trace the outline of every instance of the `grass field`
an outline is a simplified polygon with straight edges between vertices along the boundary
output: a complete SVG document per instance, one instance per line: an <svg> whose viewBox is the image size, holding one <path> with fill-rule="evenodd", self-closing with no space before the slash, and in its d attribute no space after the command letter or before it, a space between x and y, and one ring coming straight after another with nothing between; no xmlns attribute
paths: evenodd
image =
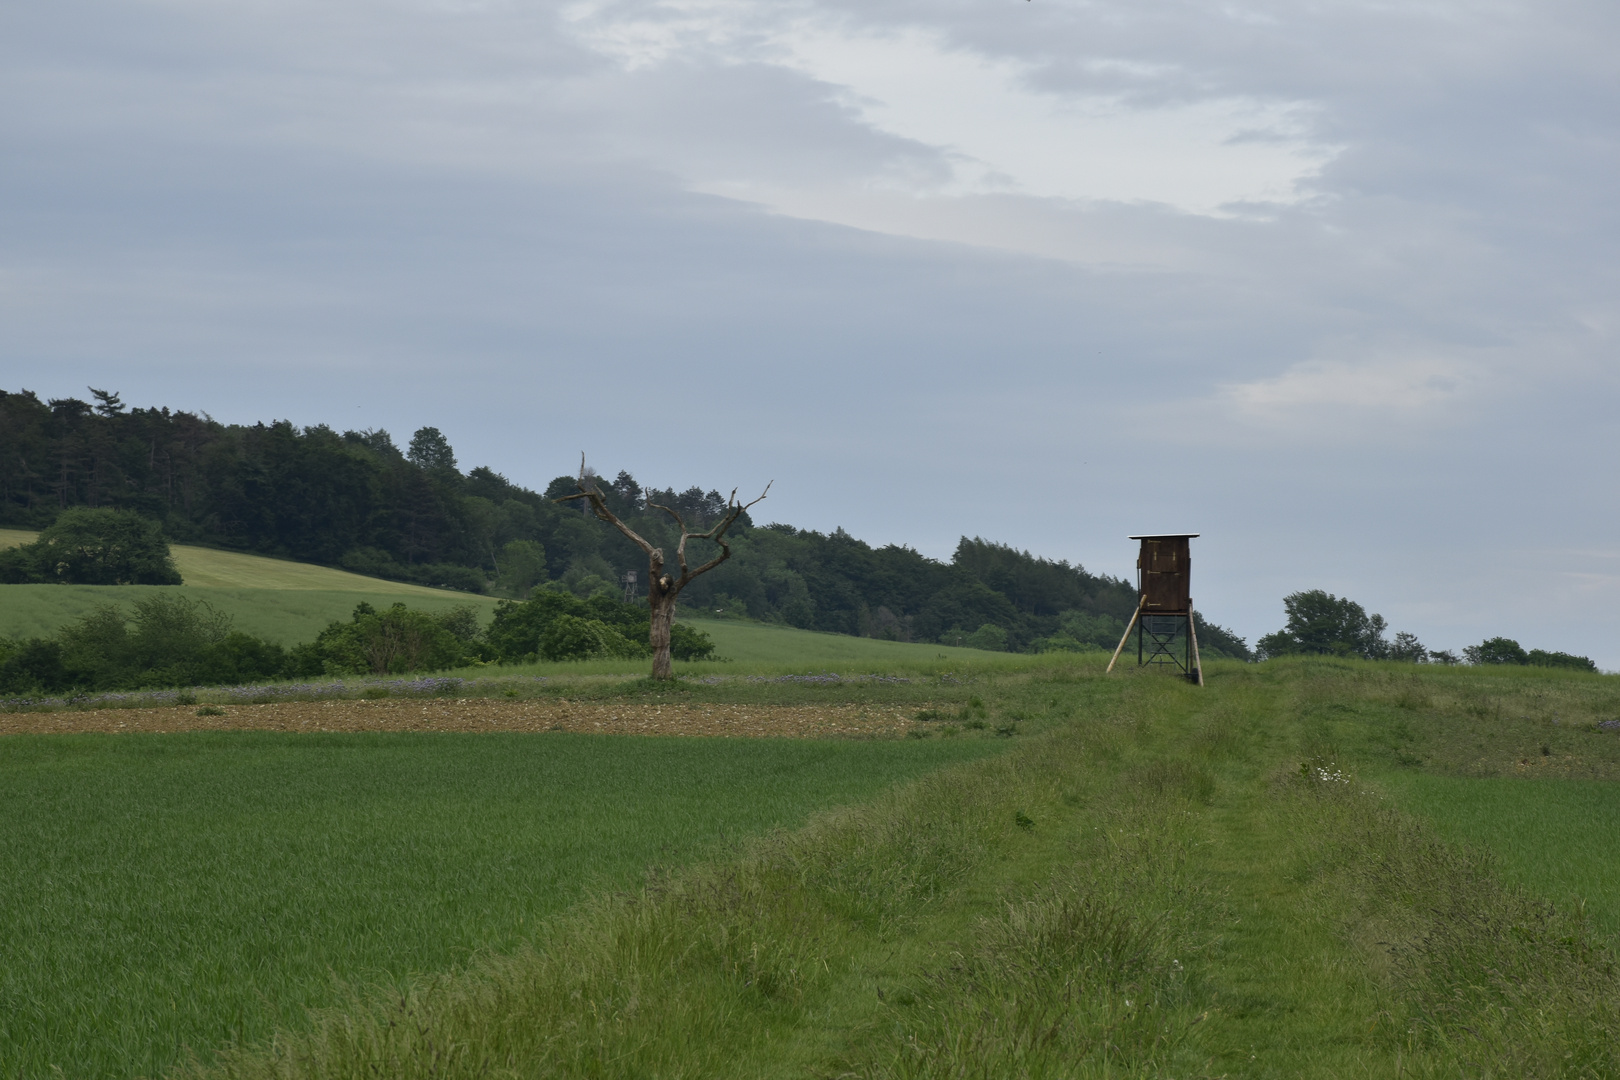
<svg viewBox="0 0 1620 1080"><path fill-rule="evenodd" d="M207 602L234 617L232 627L288 646L311 639L334 620L346 620L360 601L383 607L402 600L414 607L437 611L470 603L488 615L496 601L490 597L388 581L315 565L177 544L171 549L183 579L182 595ZM154 586L0 585L0 636L23 637L47 635L105 603L128 605L140 596L177 588ZM36 533L0 529L0 548L31 542Z"/></svg>
<svg viewBox="0 0 1620 1080"><path fill-rule="evenodd" d="M993 739L858 742L610 738L579 735L300 736L200 734L122 737L10 737L0 749L0 1076L42 1076L54 1065L75 1077L153 1075L178 1063L184 1045L205 1051L232 1039L262 1040L279 1024L298 1028L305 1008L342 1000L334 981L396 983L413 973L449 971L479 950L512 949L533 934L538 923L589 891L636 885L649 865L679 865L762 829L796 825L817 808L869 796L888 783L1006 746Z"/></svg>
<svg viewBox="0 0 1620 1080"><path fill-rule="evenodd" d="M1203 690L1156 672L1102 673L1106 654L1031 657L883 643L712 619L701 623L732 662L684 666L679 685L649 685L643 663L537 666L548 681L486 689L595 703L855 704L915 710L917 740L812 743L529 735L8 737L0 747L0 813L24 825L0 835L0 1011L1 1074L41 1075L47 1058L72 1075L132 1075L143 1069L201 1077L940 1077L1595 1077L1620 1076L1620 881L1613 872L1619 751L1620 678L1540 669L1427 668L1324 659L1209 664ZM182 1041L203 1055L194 1069L175 1056ZM234 1034L245 1045L211 1057Z"/></svg>
<svg viewBox="0 0 1620 1080"><path fill-rule="evenodd" d="M903 643L730 620L702 619L679 613L678 620L704 631L716 642L716 655L747 665L766 665L785 668L819 664L841 672L863 667L885 671L896 665L1002 662L1006 664L1028 663L1030 658L950 646Z"/></svg>
<svg viewBox="0 0 1620 1080"><path fill-rule="evenodd" d="M1382 783L1408 808L1434 822L1441 837L1487 850L1499 859L1507 877L1551 900L1569 906L1585 904L1595 930L1620 944L1620 785L1612 781L1500 779L1409 773L1380 778Z"/></svg>
<svg viewBox="0 0 1620 1080"><path fill-rule="evenodd" d="M1594 728L1611 704L1614 680L1552 673L1440 672L1334 661L1211 665L1208 689L1147 673L1098 678L1096 665L1058 656L1026 670L977 669L960 678L839 687L844 695L909 693L939 715L1022 725L1005 754L949 768L662 880L655 888L596 898L542 926L534 941L388 999L358 1000L277 1045L233 1056L200 1075L241 1077L426 1076L1281 1077L1615 1076L1620 1073L1620 1000L1614 955L1581 924L1443 836L1367 780L1401 754L1403 772L1508 769L1535 707L1555 707L1585 771L1620 770L1620 738ZM680 689L691 696L761 694L759 685L734 682Z"/></svg>
<svg viewBox="0 0 1620 1080"><path fill-rule="evenodd" d="M320 566L176 544L171 548L183 578L183 595L203 600L232 615L234 628L286 645L310 640L333 620L346 620L361 601L382 607L400 601L425 610L442 610L462 604L474 604L486 620L497 601L493 598L376 579ZM694 619L682 614L680 620L701 628L717 641L717 655L737 662L795 668L811 665L834 667L980 659L990 655L978 650L888 642L728 620ZM139 596L173 587L134 586L0 585L0 637L45 636L106 602L128 605ZM0 548L31 542L36 533L0 529ZM638 664L604 666L606 672L638 670Z"/></svg>

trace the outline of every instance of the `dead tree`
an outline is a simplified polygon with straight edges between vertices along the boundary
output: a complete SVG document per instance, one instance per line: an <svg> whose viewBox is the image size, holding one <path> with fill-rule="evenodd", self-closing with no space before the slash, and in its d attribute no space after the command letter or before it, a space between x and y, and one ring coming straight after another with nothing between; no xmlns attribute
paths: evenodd
<svg viewBox="0 0 1620 1080"><path fill-rule="evenodd" d="M653 652L652 679L671 680L671 632L678 595L691 581L721 564L732 555L724 534L742 513L765 498L771 485L767 484L761 495L747 504L738 504L735 488L729 497L725 514L705 532L692 533L679 513L671 507L649 503L649 508L661 510L670 515L682 534L675 553L681 573L676 578L665 572L665 556L662 548L656 547L633 530L609 509L599 489L588 483L583 454L577 494L561 497L558 502L584 499L598 518L612 525L645 552L649 559L648 603L651 615L649 642ZM686 555L687 540L708 539L719 546L720 554L694 569L689 568Z"/></svg>

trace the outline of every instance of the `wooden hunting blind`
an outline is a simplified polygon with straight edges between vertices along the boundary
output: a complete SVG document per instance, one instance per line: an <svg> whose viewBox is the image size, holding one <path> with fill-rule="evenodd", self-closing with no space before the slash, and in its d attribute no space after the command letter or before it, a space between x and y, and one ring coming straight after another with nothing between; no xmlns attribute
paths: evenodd
<svg viewBox="0 0 1620 1080"><path fill-rule="evenodd" d="M1152 665L1174 666L1190 680L1203 685L1190 592L1190 540L1200 534L1160 534L1128 537L1141 543L1137 562L1139 603L1108 666L1110 672L1134 630L1137 636L1139 666Z"/></svg>

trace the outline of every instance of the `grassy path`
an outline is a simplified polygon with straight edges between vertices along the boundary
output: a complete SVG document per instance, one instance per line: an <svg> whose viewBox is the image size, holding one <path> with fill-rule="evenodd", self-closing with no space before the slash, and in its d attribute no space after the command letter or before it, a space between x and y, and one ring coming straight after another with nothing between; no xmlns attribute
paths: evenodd
<svg viewBox="0 0 1620 1080"><path fill-rule="evenodd" d="M1234 792L1226 805L1208 815L1210 839L1199 855L1200 870L1209 875L1212 890L1225 898L1226 917L1218 943L1210 954L1213 1017L1203 1041L1210 1051L1213 1073L1265 1077L1320 1077L1393 1076L1395 1052L1368 1037L1384 1004L1367 966L1367 956L1346 943L1332 908L1315 903L1313 881L1302 880L1292 824L1278 816L1263 791Z"/></svg>

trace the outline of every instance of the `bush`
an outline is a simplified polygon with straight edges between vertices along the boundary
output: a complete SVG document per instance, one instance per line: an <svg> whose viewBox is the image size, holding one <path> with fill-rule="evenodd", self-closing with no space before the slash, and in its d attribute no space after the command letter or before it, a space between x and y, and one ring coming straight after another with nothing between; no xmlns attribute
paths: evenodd
<svg viewBox="0 0 1620 1080"><path fill-rule="evenodd" d="M715 649L715 644L706 633L686 625L677 623L671 625L671 659L686 661L698 661L711 659Z"/></svg>
<svg viewBox="0 0 1620 1080"><path fill-rule="evenodd" d="M647 655L648 646L632 642L617 630L598 619L590 619L564 613L552 620L540 637L538 651L540 658L550 661L580 660L598 658L630 658Z"/></svg>
<svg viewBox="0 0 1620 1080"><path fill-rule="evenodd" d="M72 685L71 677L63 662L61 646L55 640L35 638L18 641L0 640L0 695L23 696L64 691Z"/></svg>
<svg viewBox="0 0 1620 1080"><path fill-rule="evenodd" d="M1537 649L1526 651L1515 640L1500 636L1485 640L1480 645L1467 647L1462 651L1468 663L1476 665L1524 665L1559 668L1586 671L1597 671L1595 663L1587 657L1560 652Z"/></svg>
<svg viewBox="0 0 1620 1080"><path fill-rule="evenodd" d="M349 623L334 622L321 632L313 646L326 674L394 674L423 670L435 670L466 665L479 658L475 615L470 622L461 607L439 615L410 609L402 601L381 612L364 602L357 606ZM311 658L304 650L294 650L300 666Z"/></svg>
<svg viewBox="0 0 1620 1080"><path fill-rule="evenodd" d="M1532 666L1553 667L1593 672L1597 670L1596 665L1590 658L1556 651L1546 651L1532 648L1527 655L1527 663Z"/></svg>
<svg viewBox="0 0 1620 1080"><path fill-rule="evenodd" d="M73 690L110 690L154 688L277 678L289 673L287 653L278 645L229 628L230 618L206 604L185 597L159 594L138 600L130 617L117 605L102 605L59 631L55 638L4 643L0 651L0 692L12 694L58 693Z"/></svg>
<svg viewBox="0 0 1620 1080"><path fill-rule="evenodd" d="M639 605L626 604L610 596L600 595L583 600L567 592L540 588L527 601L499 601L485 639L492 656L506 663L520 663L542 658L541 640L554 621L564 616L602 623L630 642L646 642L649 635L649 613Z"/></svg>
<svg viewBox="0 0 1620 1080"><path fill-rule="evenodd" d="M1008 638L1006 630L995 624L985 623L962 640L962 644L968 647L990 651L1006 651Z"/></svg>
<svg viewBox="0 0 1620 1080"><path fill-rule="evenodd" d="M1485 640L1481 645L1464 648L1464 654L1469 664L1478 665L1498 665L1505 664L1522 665L1528 663L1528 655L1518 642L1501 636Z"/></svg>
<svg viewBox="0 0 1620 1080"><path fill-rule="evenodd" d="M183 583L158 524L129 512L107 509L74 508L63 511L34 543L0 553L0 582L108 585L138 584L178 585Z"/></svg>

